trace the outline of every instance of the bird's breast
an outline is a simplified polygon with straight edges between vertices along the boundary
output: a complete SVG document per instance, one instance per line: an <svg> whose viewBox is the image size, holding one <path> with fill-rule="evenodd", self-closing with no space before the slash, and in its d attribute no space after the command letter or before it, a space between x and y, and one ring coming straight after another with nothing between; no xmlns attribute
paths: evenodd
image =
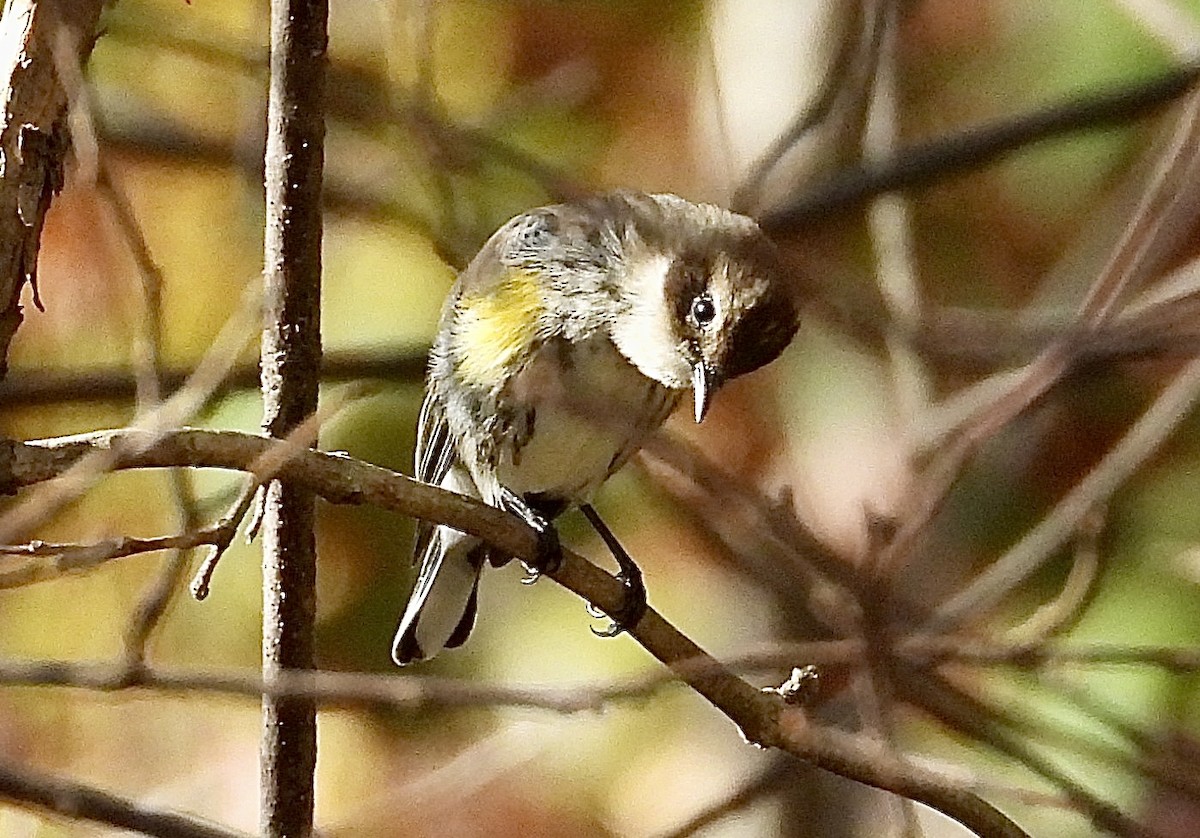
<svg viewBox="0 0 1200 838"><path fill-rule="evenodd" d="M646 437L662 423L678 401L680 391L671 390L644 376L617 351L607 336L597 335L573 344L559 338L544 343L500 395L500 411L515 419L511 431L498 448L497 476L500 483L518 494L540 494L574 502L586 500L594 490L640 448Z"/></svg>

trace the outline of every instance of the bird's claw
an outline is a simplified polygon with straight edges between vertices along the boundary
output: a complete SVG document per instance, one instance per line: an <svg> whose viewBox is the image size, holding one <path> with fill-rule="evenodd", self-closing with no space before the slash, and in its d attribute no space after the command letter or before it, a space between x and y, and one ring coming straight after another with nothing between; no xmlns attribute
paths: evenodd
<svg viewBox="0 0 1200 838"><path fill-rule="evenodd" d="M506 490L501 500L503 508L519 517L537 533L537 542L533 559L529 562L523 562L527 575L520 581L527 585L533 584L543 575L552 575L558 571L563 562L563 553L557 530L547 518L532 508L523 499Z"/></svg>
<svg viewBox="0 0 1200 838"><path fill-rule="evenodd" d="M622 604L613 614L607 614L611 619L610 625L603 630L591 629L596 636L606 638L615 637L628 630L636 627L647 610L647 597L640 569L631 562L627 565L622 563L622 573L617 576L624 589ZM589 613L598 617L606 614L603 611L589 604L588 609Z"/></svg>
<svg viewBox="0 0 1200 838"><path fill-rule="evenodd" d="M526 571L526 576L520 582L525 585L531 585L535 583L544 575L552 575L558 571L563 562L563 557L561 545L556 529L550 523L544 523L542 527L531 524L538 532L538 542L535 551L535 556L533 562L522 562Z"/></svg>
<svg viewBox="0 0 1200 838"><path fill-rule="evenodd" d="M538 541L535 554L535 561L531 568L534 582L541 575L553 575L560 569L563 563L563 553L557 530L550 523L545 523L543 527L538 529Z"/></svg>
<svg viewBox="0 0 1200 838"><path fill-rule="evenodd" d="M612 638L618 636L626 630L618 623L614 621L605 629L601 630L594 627L590 629L595 636L601 638Z"/></svg>

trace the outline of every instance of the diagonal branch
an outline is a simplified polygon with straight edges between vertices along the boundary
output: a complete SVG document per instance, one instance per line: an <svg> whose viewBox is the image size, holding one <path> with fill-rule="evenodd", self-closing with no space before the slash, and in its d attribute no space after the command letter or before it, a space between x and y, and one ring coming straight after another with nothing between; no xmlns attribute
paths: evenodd
<svg viewBox="0 0 1200 838"><path fill-rule="evenodd" d="M894 157L850 167L808 187L787 202L763 214L759 219L764 229L774 235L785 233L832 212L856 206L876 195L886 192L919 188L958 173L975 170L1020 149L1051 138L1121 125L1149 114L1186 93L1200 76L1200 65L1188 64L1153 78L1112 91L1084 95L1020 115L955 132L897 152Z"/></svg>
<svg viewBox="0 0 1200 838"><path fill-rule="evenodd" d="M816 726L799 709L787 707L778 694L764 692L733 674L651 608L630 633L640 644L734 722L749 741L765 747L776 747L817 766L854 780L926 803L989 838L1026 835L997 809L944 775L881 753L861 738ZM483 538L504 553L531 562L537 557L538 535L518 518L475 500L420 483L395 472L345 456L307 449L298 451L270 475L255 475L267 479L273 476L313 492L334 503L369 504L427 520L438 521ZM0 491L11 491L56 477L93 450L117 450L115 468L200 467L247 470L280 443L267 438L227 431L178 430L152 439L145 432L117 430L29 443L8 442L0 447ZM563 565L551 577L601 610L612 613L625 600L622 583L577 554L565 550Z"/></svg>
<svg viewBox="0 0 1200 838"><path fill-rule="evenodd" d="M76 820L85 820L160 838L248 838L245 834L214 825L186 815L148 808L132 801L92 787L0 763L0 798Z"/></svg>

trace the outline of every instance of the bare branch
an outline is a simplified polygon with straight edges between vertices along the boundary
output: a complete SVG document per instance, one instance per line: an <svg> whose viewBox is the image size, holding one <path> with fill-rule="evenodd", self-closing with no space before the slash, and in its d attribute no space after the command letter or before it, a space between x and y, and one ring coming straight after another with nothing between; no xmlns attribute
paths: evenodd
<svg viewBox="0 0 1200 838"><path fill-rule="evenodd" d="M885 26L879 1L848 3L845 10L847 33L841 39L839 50L811 101L795 117L792 122L754 163L735 191L731 204L732 209L753 215L763 209L765 188L772 175L777 173L786 157L805 137L832 124L836 127L861 119L866 92L874 75Z"/></svg>
<svg viewBox="0 0 1200 838"><path fill-rule="evenodd" d="M324 159L328 0L271 0L270 76L265 164L266 194L266 227L264 247L264 316L261 361L264 430L273 437L287 437L317 411L321 348L322 194ZM262 664L265 679L283 670L314 668L316 600L315 496L311 488L283 481L268 482L262 494L263 607ZM310 699L263 697L262 737L260 745L260 823L265 838L304 838L312 833L316 755L316 706Z"/></svg>
<svg viewBox="0 0 1200 838"><path fill-rule="evenodd" d="M1192 361L1182 369L1120 441L1089 474L1064 497L1048 515L1002 556L993 562L963 590L938 606L934 615L922 630L937 634L994 605L1024 581L1032 571L1041 566L1061 544L1066 543L1092 509L1108 500L1133 472L1153 454L1173 431L1200 397L1200 361Z"/></svg>
<svg viewBox="0 0 1200 838"><path fill-rule="evenodd" d="M788 776L788 764L781 762L776 762L765 771L729 794L692 816L688 821L667 833L662 834L659 838L690 838L710 826L740 811L769 794L778 790Z"/></svg>
<svg viewBox="0 0 1200 838"><path fill-rule="evenodd" d="M0 385L0 404L7 406L23 405L30 406L79 402L133 400L137 395L137 377L125 369L100 369L82 372L41 370L31 371L14 370ZM403 382L419 382L423 380L428 354L427 346L384 352L343 352L330 354L322 359L321 381L330 382L375 379ZM258 389L260 369L255 365L234 365L213 392L214 397L240 390ZM193 371L187 369L166 368L159 375L164 393L171 394L184 385Z"/></svg>
<svg viewBox="0 0 1200 838"><path fill-rule="evenodd" d="M213 541L209 542L210 548L193 579L190 588L193 597L200 602L206 599L210 591L212 577L221 558L231 545L240 524L250 510L261 490L261 484L256 480L249 480L241 489L238 497L218 522L215 529L219 531Z"/></svg>
<svg viewBox="0 0 1200 838"><path fill-rule="evenodd" d="M245 834L210 824L196 818L149 808L124 798L84 785L0 763L0 798L75 820L85 820L160 838L249 838Z"/></svg>
<svg viewBox="0 0 1200 838"><path fill-rule="evenodd" d="M1015 151L1050 138L1124 124L1151 113L1187 92L1200 76L1200 65L1186 65L1157 77L1113 91L1087 95L1013 117L940 137L921 145L897 151L895 158L879 162L867 161L810 186L794 198L760 217L762 227L775 235L783 234L821 216L851 207L884 192L915 189L960 172L978 169Z"/></svg>
<svg viewBox="0 0 1200 838"><path fill-rule="evenodd" d="M992 806L938 774L879 754L877 749L849 734L817 729L806 721L801 710L787 708L779 697L764 693L731 673L651 608L630 633L640 644L736 723L750 741L768 747L779 747L828 771L924 802L987 836L1025 836L1024 832ZM419 483L396 473L343 456L303 449L279 466L278 476L286 482L306 488L335 503L370 504L449 525L482 538L509 555L532 562L537 558L538 534L514 516L470 498ZM92 450L118 450L115 468L192 466L247 470L277 443L266 438L231 432L183 430L151 438L142 431L113 431L31 443L10 443L0 450L0 490L11 490L53 478ZM607 613L619 608L625 594L620 582L573 552L565 551L562 567L550 577Z"/></svg>
<svg viewBox="0 0 1200 838"><path fill-rule="evenodd" d="M1072 566L1061 590L1055 598L1041 606L1023 622L1007 631L1006 635L1010 641L1031 644L1063 634L1076 626L1097 592L1103 566L1101 549L1099 544L1107 512L1102 506L1094 509L1081 521L1075 541Z"/></svg>
<svg viewBox="0 0 1200 838"><path fill-rule="evenodd" d="M61 544L36 541L21 545L0 546L0 553L37 559L13 568L6 568L0 572L0 589L20 587L57 578L67 574L87 571L113 560L140 554L165 550L187 550L203 545L214 544L223 531L218 526L183 533L178 535L144 538L124 537L100 541L90 544Z"/></svg>
<svg viewBox="0 0 1200 838"><path fill-rule="evenodd" d="M659 675L597 686L587 685L565 688L527 687L427 676L296 670L282 670L267 678L250 671L211 671L197 672L148 666L132 661L121 664L89 664L54 661L0 661L0 683L8 686L60 687L107 692L143 691L187 696L201 694L307 699L329 707L374 707L417 713L433 709L496 707L535 709L564 714L601 711L619 701L643 698L675 682L671 677Z"/></svg>
<svg viewBox="0 0 1200 838"><path fill-rule="evenodd" d="M260 310L257 298L252 298L232 314L186 383L168 399L137 419L137 427L150 433L141 439L149 442L155 432L183 424L209 400L240 352L250 334L249 324ZM0 543L10 543L24 537L26 532L66 504L83 494L110 469L115 452L110 450L78 462L74 471L56 484L32 496L0 517Z"/></svg>
<svg viewBox="0 0 1200 838"><path fill-rule="evenodd" d="M192 551L178 547L172 550L153 581L144 592L129 617L123 635L126 656L133 660L144 660L150 639L182 585ZM174 500L180 511L181 532L193 532L201 528L201 519L194 490L187 474L179 470L172 470L170 478ZM213 550L218 549L224 533L219 530L211 544Z"/></svg>

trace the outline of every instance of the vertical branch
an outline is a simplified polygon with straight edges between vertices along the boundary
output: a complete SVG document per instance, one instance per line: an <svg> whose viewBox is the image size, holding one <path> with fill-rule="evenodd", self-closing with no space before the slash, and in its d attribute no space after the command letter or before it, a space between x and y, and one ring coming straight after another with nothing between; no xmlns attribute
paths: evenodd
<svg viewBox="0 0 1200 838"><path fill-rule="evenodd" d="M66 123L66 93L56 72L53 47L57 35L69 31L80 53L71 60L82 61L90 51L101 4L98 0L64 3L51 0L14 0L5 3L0 18L0 177L0 271L0 379L5 374L8 345L22 320L21 294L26 284L32 286L33 300L37 305L36 264L43 222L53 196L62 185L62 166L69 139Z"/></svg>
<svg viewBox="0 0 1200 838"><path fill-rule="evenodd" d="M323 117L327 40L328 0L272 0L270 78L266 156L266 200L264 326L261 357L265 431L282 438L316 410L320 353L321 198L324 131ZM315 584L314 494L274 480L266 487L262 528L264 605L263 622L263 659L264 679L286 669L312 669ZM304 838L312 833L313 784L316 756L316 712L311 699L264 697L261 751L261 832L267 838Z"/></svg>

